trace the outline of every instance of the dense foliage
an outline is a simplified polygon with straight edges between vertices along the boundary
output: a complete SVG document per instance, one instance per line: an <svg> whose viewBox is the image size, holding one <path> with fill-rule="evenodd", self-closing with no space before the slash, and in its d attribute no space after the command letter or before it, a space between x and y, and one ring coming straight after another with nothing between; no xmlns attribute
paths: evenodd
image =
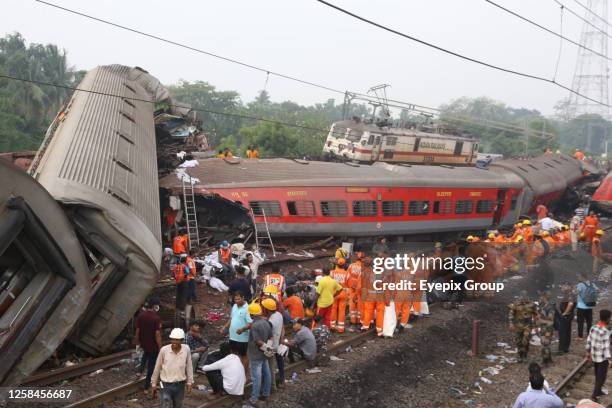
<svg viewBox="0 0 612 408"><path fill-rule="evenodd" d="M205 129L210 135L210 144L218 148L228 147L243 155L249 144L256 144L262 156L317 157L321 152L327 132L332 122L343 119L343 104L333 99L310 106L304 106L290 101L272 102L268 93L264 89L253 102L245 103L237 91L219 90L209 83L201 81L191 82L181 81L168 87L175 99L196 109ZM474 136L480 141L480 151L509 155L540 154L544 148L560 149L570 153L577 146L590 153L599 154L605 150L604 141L611 130L608 122L596 115L585 115L569 120L564 115L566 104L562 100L555 108L558 114L553 118L546 118L539 111L512 107L485 97L475 98L460 98L442 107L441 120ZM0 152L37 149L49 124L69 94L69 90L0 78ZM0 74L35 80L74 86L82 79L85 71L78 71L68 65L66 52L53 45L27 44L22 36L17 33L0 38ZM534 132L526 132L483 125L478 120L499 122L550 133L553 137L540 137ZM367 117L370 111L368 105L353 103L346 117L354 116ZM419 116L404 111L399 116L399 120L420 120ZM292 127L266 121L258 121L257 117L298 125Z"/></svg>
<svg viewBox="0 0 612 408"><path fill-rule="evenodd" d="M46 86L0 78L0 151L36 150L40 144L47 127L63 103L69 95L70 91L62 88ZM27 46L25 40L19 33L0 38L0 74L39 81L50 82L70 86L74 86L83 78L84 72L76 70L68 66L66 52L53 45L31 44Z"/></svg>

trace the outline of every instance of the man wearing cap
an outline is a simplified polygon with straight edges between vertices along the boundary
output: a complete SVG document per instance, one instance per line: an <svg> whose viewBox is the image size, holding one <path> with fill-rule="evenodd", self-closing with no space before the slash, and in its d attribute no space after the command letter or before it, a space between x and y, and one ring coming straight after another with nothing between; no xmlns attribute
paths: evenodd
<svg viewBox="0 0 612 408"><path fill-rule="evenodd" d="M286 287L285 277L283 275L280 270L280 266L275 264L272 268L272 273L265 275L263 279L263 286L266 287L273 284L277 289L277 295L276 299L282 302L283 292L285 291Z"/></svg>
<svg viewBox="0 0 612 408"><path fill-rule="evenodd" d="M266 317L269 315L266 309L263 309L261 305L257 303L253 303L249 305L248 310L253 321L250 325L237 330L238 335L249 329L249 339L247 353L249 359L250 371L252 382L252 391L250 399L250 404L256 407L261 394L265 400L270 396L271 388L271 373L266 354L271 349L271 345L267 342L273 338L272 326ZM262 303L267 301L272 299L264 299Z"/></svg>
<svg viewBox="0 0 612 408"><path fill-rule="evenodd" d="M139 314L136 321L136 330L134 340L137 347L141 347L144 353L142 363L140 367L140 372L142 373L146 364L147 370L144 387L146 395L151 385L151 379L159 352L162 345L161 337L162 323L161 319L158 314L160 301L156 298L151 298L147 303L144 311Z"/></svg>
<svg viewBox="0 0 612 408"><path fill-rule="evenodd" d="M284 321L283 316L277 309L277 303L272 299L264 299L261 304L269 315L268 321L272 326L273 339L272 346L277 351L281 340L284 336ZM277 385L281 386L285 383L284 366L284 361L283 357L277 353L273 357L269 357L268 360L273 379L274 378L275 368L278 367L279 377L277 381L272 381L271 387L273 391L275 390Z"/></svg>
<svg viewBox="0 0 612 408"><path fill-rule="evenodd" d="M326 268L323 272L323 276L319 281L316 290L316 295L317 315L321 316L324 325L331 328L331 315L334 299L343 289L339 283L330 276L331 271Z"/></svg>
<svg viewBox="0 0 612 408"><path fill-rule="evenodd" d="M183 343L185 336L183 329L178 328L174 328L169 335L171 344L161 347L156 363L152 378L152 396L156 398L158 378L160 380L161 396L161 408L181 408L183 403L185 388L190 394L194 382L192 361L189 346Z"/></svg>
<svg viewBox="0 0 612 408"><path fill-rule="evenodd" d="M336 265L330 276L342 286L342 290L334 297L334 302L332 306L330 321L330 329L335 330L340 333L345 332L346 305L349 293L349 272L345 269L346 261L344 258L336 258Z"/></svg>

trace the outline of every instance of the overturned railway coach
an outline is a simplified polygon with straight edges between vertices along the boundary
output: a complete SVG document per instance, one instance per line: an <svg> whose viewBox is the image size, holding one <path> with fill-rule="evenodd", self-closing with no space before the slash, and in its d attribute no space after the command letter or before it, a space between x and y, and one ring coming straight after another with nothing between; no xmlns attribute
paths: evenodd
<svg viewBox="0 0 612 408"><path fill-rule="evenodd" d="M106 351L144 301L157 281L161 259L160 215L154 116L155 102L165 101L170 97L159 81L140 68L112 65L98 67L88 72L68 103L52 124L30 169L30 177L10 164L1 164L0 173L0 306L0 353L4 359L0 369L0 385L16 385L47 359L65 339L94 355Z"/></svg>
<svg viewBox="0 0 612 408"><path fill-rule="evenodd" d="M581 163L571 157L560 155L548 155L528 160L498 160L486 168L389 164L380 162L369 165L346 163L314 162L284 159L202 159L197 166L186 170L195 180L195 191L202 196L218 196L253 213L256 223L267 223L272 236L359 236L437 234L484 230L492 226L511 226L520 216L534 214L537 204L543 203L553 209L563 201L564 196L582 177ZM162 186L174 186L178 191L177 178L172 175L161 182Z"/></svg>

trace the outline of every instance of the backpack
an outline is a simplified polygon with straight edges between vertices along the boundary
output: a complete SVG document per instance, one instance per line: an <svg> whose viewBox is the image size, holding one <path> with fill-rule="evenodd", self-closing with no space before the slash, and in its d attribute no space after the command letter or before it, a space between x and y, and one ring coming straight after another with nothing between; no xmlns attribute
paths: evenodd
<svg viewBox="0 0 612 408"><path fill-rule="evenodd" d="M596 305L597 297L597 290L595 286L590 282L589 283L585 283L585 288L581 291L580 296L582 300L586 305L590 307L594 307Z"/></svg>

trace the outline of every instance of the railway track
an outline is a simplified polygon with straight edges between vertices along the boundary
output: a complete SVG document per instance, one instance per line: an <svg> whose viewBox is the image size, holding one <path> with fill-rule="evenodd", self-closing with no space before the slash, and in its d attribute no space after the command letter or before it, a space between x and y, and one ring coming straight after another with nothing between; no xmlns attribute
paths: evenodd
<svg viewBox="0 0 612 408"><path fill-rule="evenodd" d="M120 364L122 360L130 357L134 350L128 350L116 353L93 359L72 366L68 366L57 369L44 372L33 375L27 378L22 385L30 387L40 387L61 382L62 381L88 374L92 372L114 366Z"/></svg>
<svg viewBox="0 0 612 408"><path fill-rule="evenodd" d="M141 392L144 385L144 378L140 378L89 397L66 406L66 408L84 408L97 407L113 401L122 398ZM206 393L198 390L196 386L201 385L209 386L204 375L199 375L196 379L192 393L185 396L184 407L189 408L206 408L231 406L246 397L236 397L226 396L213 401L206 401ZM335 337L336 341L328 346L328 355L334 355L343 353L349 346L353 347L364 342L373 337L373 331L353 334L345 337ZM306 368L308 363L305 360L301 360L293 364L289 364L285 366L286 373L298 372ZM245 388L245 396L249 396L251 384L249 382Z"/></svg>

